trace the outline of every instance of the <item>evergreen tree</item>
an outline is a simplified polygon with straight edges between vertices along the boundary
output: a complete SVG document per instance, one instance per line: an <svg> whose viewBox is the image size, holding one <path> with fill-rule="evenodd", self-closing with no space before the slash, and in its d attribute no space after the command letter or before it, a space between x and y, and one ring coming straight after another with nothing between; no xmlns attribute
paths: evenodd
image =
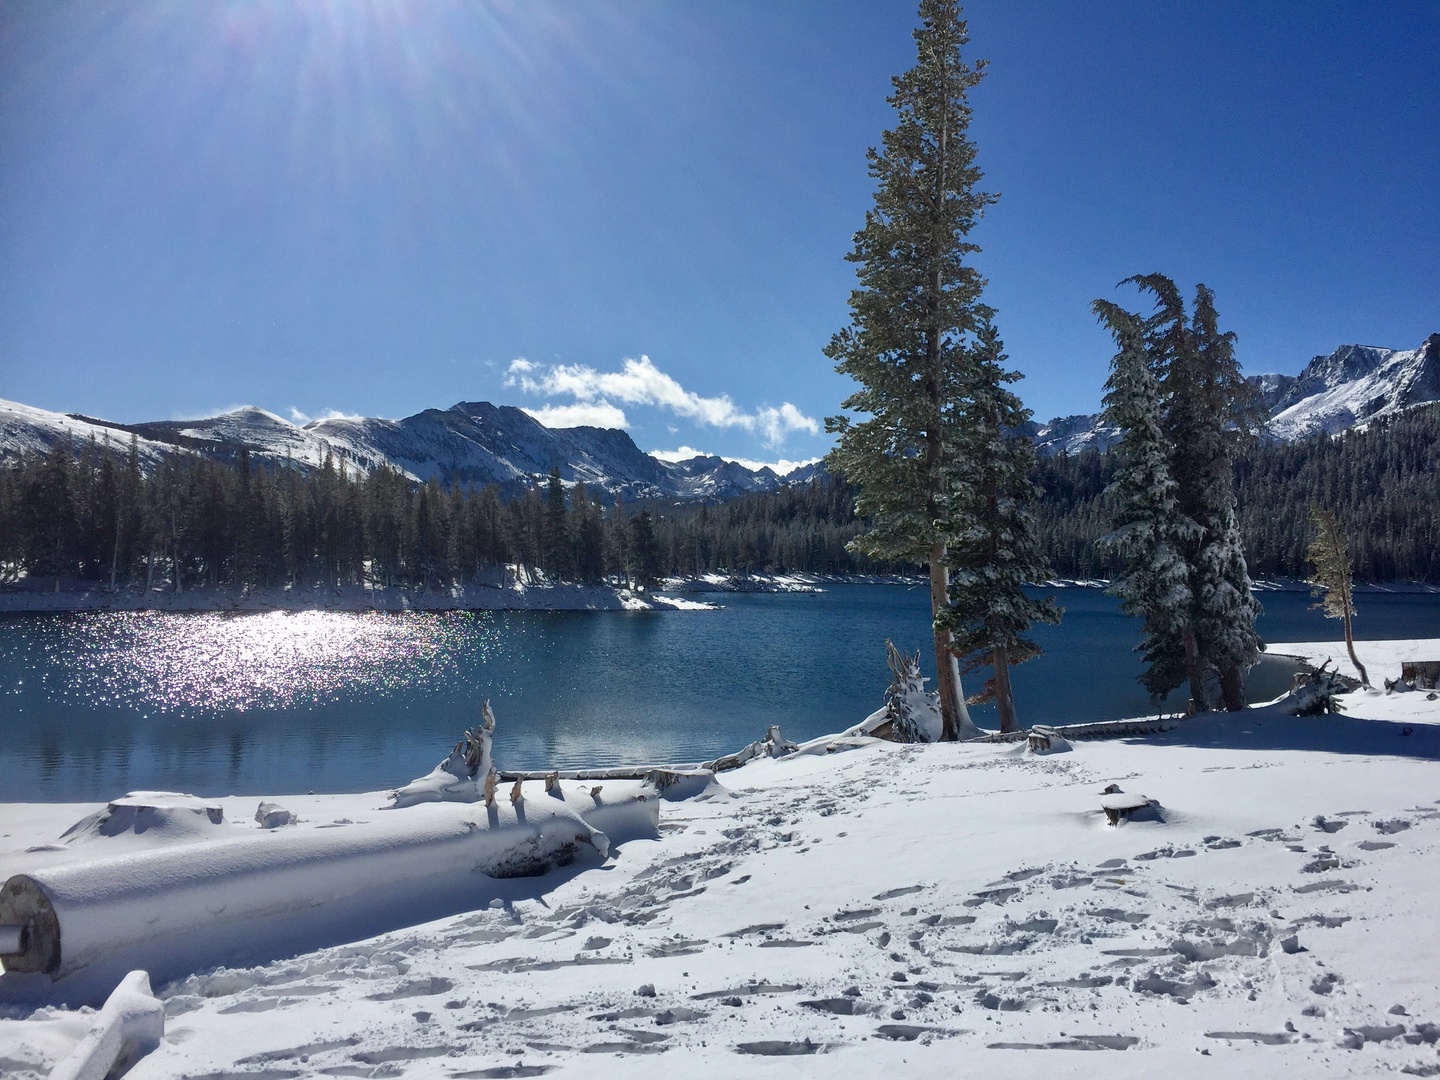
<svg viewBox="0 0 1440 1080"><path fill-rule="evenodd" d="M1217 673L1222 704L1234 712L1244 707L1243 677L1258 661L1261 645L1254 626L1262 609L1253 594L1237 517L1232 460L1237 441L1250 429L1255 414L1253 389L1245 382L1234 355L1234 332L1220 332L1211 289L1197 285L1192 321L1195 363L1193 381L1206 423L1198 427L1204 438L1194 443L1176 445L1176 457L1193 456L1192 470L1199 478L1193 515L1204 531L1192 589L1196 607L1196 634L1203 662Z"/></svg>
<svg viewBox="0 0 1440 1080"><path fill-rule="evenodd" d="M1369 687L1368 673L1356 655L1351 621L1356 612L1353 600L1353 575L1348 535L1333 514L1313 503L1309 511L1314 534L1306 556L1313 566L1312 585L1324 593L1320 606L1328 617L1341 619L1348 653L1352 663L1358 671L1363 686Z"/></svg>
<svg viewBox="0 0 1440 1080"><path fill-rule="evenodd" d="M989 317L980 299L984 279L965 259L979 248L966 238L994 196L980 191L975 145L966 135L971 116L968 93L982 79L985 63L967 64L960 53L969 40L956 0L921 0L916 66L894 80L889 102L898 115L895 127L882 133L883 147L868 151L869 170L877 185L873 204L847 258L856 264L859 287L850 295L851 325L834 336L825 351L839 370L861 385L841 406L870 418L829 417L826 429L839 435L828 466L860 486L855 511L870 519L870 528L852 542L855 550L875 558L929 563L932 614L938 619L949 601L946 537L937 523L951 515L950 466L964 446L962 401L970 387L969 341ZM945 739L953 739L973 733L948 632L937 620L934 643Z"/></svg>
<svg viewBox="0 0 1440 1080"><path fill-rule="evenodd" d="M643 509L629 521L629 534L630 578L637 588L645 589L655 584L662 574L660 550L655 536L651 514Z"/></svg>
<svg viewBox="0 0 1440 1080"><path fill-rule="evenodd" d="M1234 333L1220 333L1211 291L1202 285L1197 288L1194 319L1187 318L1183 298L1172 280L1158 273L1125 279L1156 298L1156 311L1144 322L1146 357L1159 385L1163 434L1169 445L1171 475L1176 484L1177 509L1198 527L1184 549L1190 593L1190 615L1180 630L1186 674L1195 706L1205 710L1219 704L1232 711L1244 708L1243 675L1258 659L1260 643L1254 627L1260 608L1253 595L1238 524L1232 465L1233 453L1253 418L1253 393L1240 374L1233 350ZM1163 664L1156 671L1158 682L1166 681L1170 669ZM1173 663L1173 647L1164 660Z"/></svg>
<svg viewBox="0 0 1440 1080"><path fill-rule="evenodd" d="M633 584L631 577L631 546L629 522L623 502L618 498L605 520L605 540L606 562L608 572L621 578L628 584Z"/></svg>
<svg viewBox="0 0 1440 1080"><path fill-rule="evenodd" d="M1105 420L1123 432L1122 442L1114 452L1119 464L1107 492L1119 502L1113 531L1101 540L1121 558L1125 570L1113 579L1109 592L1121 599L1121 610L1144 620L1140 650L1148 667L1138 678L1155 699L1162 698L1186 679L1185 642L1194 643L1188 628L1192 601L1184 552L1199 534L1199 527L1178 509L1178 486L1170 473L1171 446L1162 429L1159 391L1145 347L1143 320L1111 303L1098 299L1091 307L1117 340L1118 349L1106 387Z"/></svg>
<svg viewBox="0 0 1440 1080"><path fill-rule="evenodd" d="M604 541L604 529L599 506L590 500L584 482L576 483L572 496L572 515L574 519L575 555L575 566L578 577L584 582L591 584L598 583L603 579L605 570Z"/></svg>
<svg viewBox="0 0 1440 1080"><path fill-rule="evenodd" d="M564 485L558 467L551 469L547 482L545 504L542 566L557 578L567 577L571 571L572 548L567 525L566 498Z"/></svg>
<svg viewBox="0 0 1440 1080"><path fill-rule="evenodd" d="M1048 577L1049 566L1038 544L1028 505L1039 491L1029 478L1035 463L1035 447L1022 431L1031 414L1005 385L1021 377L1004 369L1002 348L995 328L987 322L979 331L965 404L965 453L951 462L953 490L959 494L950 501L950 515L940 523L947 541L947 563L953 572L948 589L949 601L938 620L953 636L954 651L967 657L966 671L989 664L994 675L974 701L995 700L1002 733L1018 729L1009 668L1039 655L1040 648L1022 635L1033 622L1059 623L1062 612L1053 602L1027 596L1022 586Z"/></svg>

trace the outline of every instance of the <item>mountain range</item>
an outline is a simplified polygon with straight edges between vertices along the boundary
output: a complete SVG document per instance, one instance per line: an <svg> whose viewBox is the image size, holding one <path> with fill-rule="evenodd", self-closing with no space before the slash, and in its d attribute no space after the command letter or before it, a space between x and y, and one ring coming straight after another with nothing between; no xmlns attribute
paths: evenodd
<svg viewBox="0 0 1440 1080"><path fill-rule="evenodd" d="M205 419L123 424L75 414L55 413L0 399L0 459L22 452L42 452L66 438L77 446L92 437L117 449L128 448L132 435L143 467L151 468L178 447L233 461L244 448L254 460L319 468L328 456L340 466L368 471L385 463L418 480L498 485L511 493L525 490L556 467L566 481L581 481L609 498L721 499L808 481L823 468L816 462L782 474L709 455L671 462L643 452L624 430L589 427L548 429L520 408L465 401L444 410L430 409L399 420L342 417L316 420L300 426L251 405ZM1338 432L1440 398L1440 334L1433 334L1414 350L1398 350L1346 344L1327 355L1314 357L1298 376L1267 374L1248 377L1268 417L1269 437L1288 442L1316 432ZM1078 414L1029 425L1029 433L1044 456L1112 447L1120 434L1097 414Z"/></svg>
<svg viewBox="0 0 1440 1080"><path fill-rule="evenodd" d="M711 455L670 462L641 451L625 430L594 427L547 428L519 408L482 402L461 402L446 410L430 409L399 420L342 417L317 420L300 426L251 405L204 419L122 424L77 414L61 414L0 400L0 459L21 452L42 452L66 438L77 446L89 439L125 451L133 439L143 468L152 468L178 447L232 462L245 449L253 461L317 468L329 457L339 467L368 471L386 464L421 482L434 477L445 483L494 484L511 493L522 491L557 467L565 481L582 481L604 499L721 499L810 480L819 465L803 465L782 476L769 467L754 469Z"/></svg>
<svg viewBox="0 0 1440 1080"><path fill-rule="evenodd" d="M1365 345L1342 345L1331 353L1314 357L1297 376L1264 373L1247 377L1267 418L1264 434L1275 441L1295 441L1318 432L1333 433L1366 426L1371 422L1414 406L1440 400L1440 333L1432 334L1414 350L1397 350ZM1029 432L1043 455L1078 452L1087 449L1107 450L1119 441L1120 431L1104 423L1101 414L1078 414L1029 425Z"/></svg>

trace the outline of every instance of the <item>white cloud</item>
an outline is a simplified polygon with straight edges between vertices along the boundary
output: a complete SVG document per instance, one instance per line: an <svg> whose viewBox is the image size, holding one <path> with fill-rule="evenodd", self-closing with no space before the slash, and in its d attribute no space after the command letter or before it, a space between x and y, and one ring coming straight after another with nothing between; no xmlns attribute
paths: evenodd
<svg viewBox="0 0 1440 1080"><path fill-rule="evenodd" d="M360 414L350 413L328 408L312 416L293 406L289 406L289 420L297 426L302 427L314 421L319 421L341 419L353 420L362 418Z"/></svg>
<svg viewBox="0 0 1440 1080"><path fill-rule="evenodd" d="M785 402L778 408L768 407L760 410L756 415L756 424L765 436L766 445L778 446L789 432L802 430L814 435L819 433L819 423L814 419L806 416L791 403Z"/></svg>
<svg viewBox="0 0 1440 1080"><path fill-rule="evenodd" d="M749 459L740 459L729 459L753 471L758 471L764 468L769 468L782 477L798 468L818 462L821 458L812 458L801 460L780 459L775 461L766 462Z"/></svg>
<svg viewBox="0 0 1440 1080"><path fill-rule="evenodd" d="M650 455L660 460L668 462L676 462L688 460L698 456L711 456L705 451L683 445L674 450L655 450L649 451Z"/></svg>
<svg viewBox="0 0 1440 1080"><path fill-rule="evenodd" d="M609 406L609 401L659 407L703 425L715 427L736 427L761 434L768 446L777 446L791 430L819 434L820 425L789 402L748 413L738 408L727 394L709 398L687 390L674 378L657 368L646 355L637 359L625 359L619 372L602 372L585 365L555 365L546 369L524 358L512 361L504 384L544 398L564 396L581 403Z"/></svg>
<svg viewBox="0 0 1440 1080"><path fill-rule="evenodd" d="M627 426L627 418L622 410L605 400L567 405L522 409L547 428L563 428L581 426L592 426L610 428L623 428Z"/></svg>

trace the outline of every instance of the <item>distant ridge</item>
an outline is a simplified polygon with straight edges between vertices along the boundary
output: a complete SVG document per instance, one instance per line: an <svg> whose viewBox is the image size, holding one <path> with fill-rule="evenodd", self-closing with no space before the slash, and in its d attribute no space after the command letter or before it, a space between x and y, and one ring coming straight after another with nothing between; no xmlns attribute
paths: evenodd
<svg viewBox="0 0 1440 1080"><path fill-rule="evenodd" d="M1266 433L1275 440L1291 442L1317 432L1333 433L1366 425L1376 419L1440 399L1440 333L1430 335L1417 349L1397 350L1365 345L1342 345L1330 354L1314 357L1299 375L1261 374L1246 379L1257 390L1261 406L1267 415ZM1100 414L1081 414L1053 419L1045 424L1032 424L1029 432L1043 455L1079 452L1086 449L1107 450L1119 440L1119 431L1103 423Z"/></svg>
<svg viewBox="0 0 1440 1080"><path fill-rule="evenodd" d="M669 463L642 451L624 430L593 427L547 428L519 408L483 402L461 402L445 410L429 409L400 420L343 417L318 420L300 426L255 406L246 406L204 419L123 424L75 414L60 414L0 399L0 458L23 452L42 452L67 438L77 447L91 438L123 452L134 438L143 467L149 469L179 447L221 460L235 460L243 449L255 460L318 469L328 456L338 465L368 471L388 464L416 480L479 485L496 484L510 493L526 490L557 467L565 482L581 482L609 499L721 499L810 481L817 473L818 464L803 465L783 476L767 467L752 469L733 461L706 455Z"/></svg>

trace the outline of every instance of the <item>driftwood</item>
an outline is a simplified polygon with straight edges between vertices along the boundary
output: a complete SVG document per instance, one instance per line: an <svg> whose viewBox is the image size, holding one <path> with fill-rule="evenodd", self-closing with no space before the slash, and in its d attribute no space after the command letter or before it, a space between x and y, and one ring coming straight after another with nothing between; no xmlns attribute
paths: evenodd
<svg viewBox="0 0 1440 1080"><path fill-rule="evenodd" d="M898 650L888 638L886 642L887 661L893 680L886 690L886 721L876 727L869 733L873 736L903 743L924 743L930 741L930 725L916 711L925 710L934 713L933 720L939 717L939 703L937 695L925 693L924 680L920 672L920 655L918 651L912 656Z"/></svg>
<svg viewBox="0 0 1440 1080"><path fill-rule="evenodd" d="M1292 715L1309 717L1340 712L1335 694L1351 688L1347 683L1352 682L1335 672L1326 670L1331 661L1327 659L1318 670L1297 672L1290 691L1280 703L1281 708Z"/></svg>
<svg viewBox="0 0 1440 1080"><path fill-rule="evenodd" d="M451 760L462 766L467 776L474 777L490 770L492 740L495 728L495 719L489 700L485 699L482 709L482 724L474 729L466 730L451 755Z"/></svg>
<svg viewBox="0 0 1440 1080"><path fill-rule="evenodd" d="M1440 687L1440 661L1415 661L1413 662L1402 662L1401 680L1415 689L1433 690Z"/></svg>
<svg viewBox="0 0 1440 1080"><path fill-rule="evenodd" d="M752 743L736 753L723 756L712 761L701 764L698 768L716 772L734 769L760 757L780 758L795 752L799 747L783 736L779 725L771 725L765 738Z"/></svg>

